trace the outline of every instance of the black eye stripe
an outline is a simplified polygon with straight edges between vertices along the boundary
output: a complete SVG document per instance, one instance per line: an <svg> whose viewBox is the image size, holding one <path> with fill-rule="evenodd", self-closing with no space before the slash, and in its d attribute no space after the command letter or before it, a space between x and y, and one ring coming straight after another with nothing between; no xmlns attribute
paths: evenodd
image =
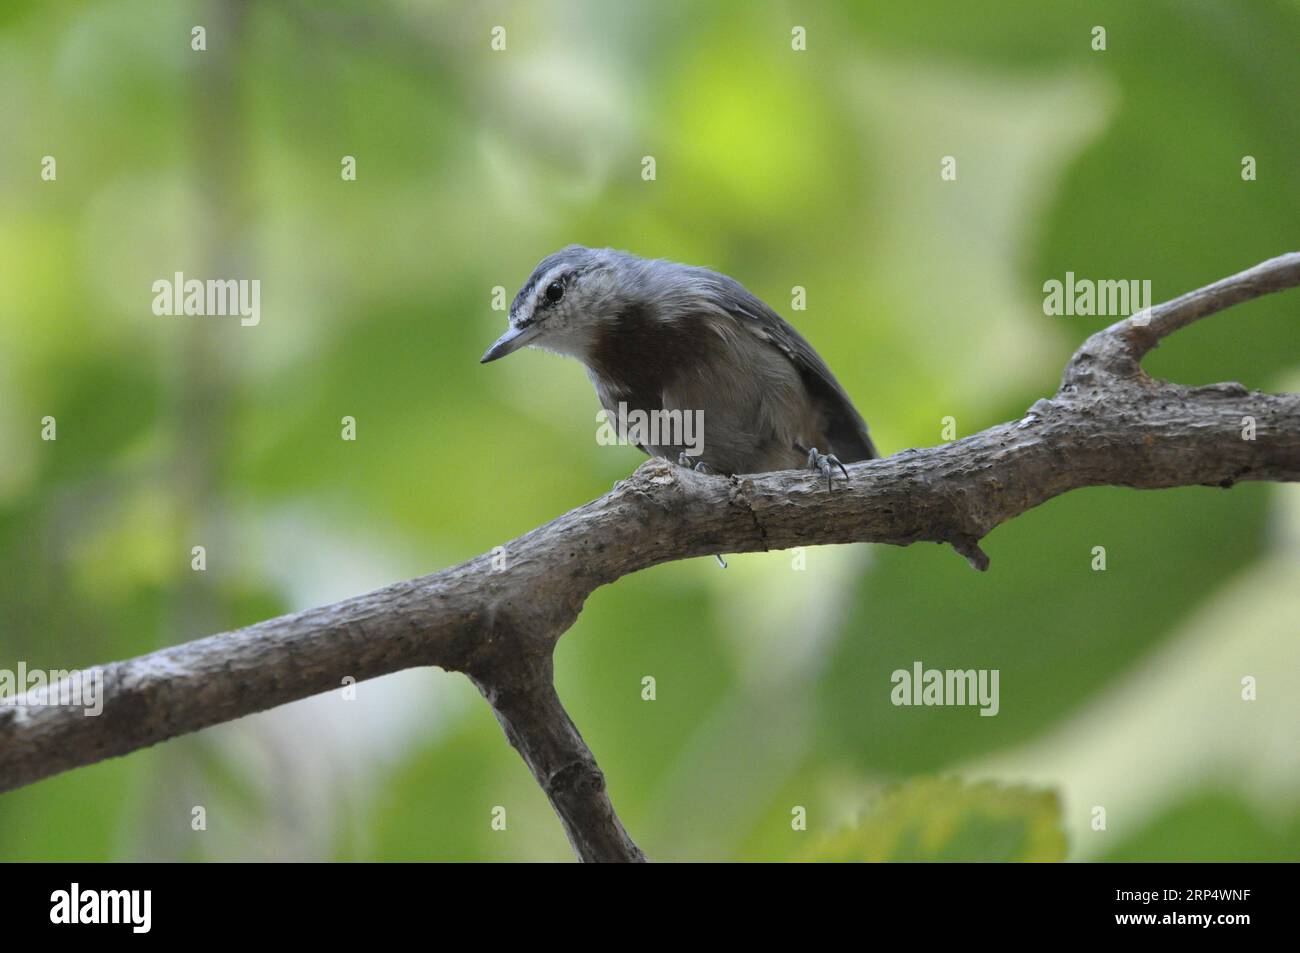
<svg viewBox="0 0 1300 953"><path fill-rule="evenodd" d="M541 312L550 308L560 300L570 284L588 269L579 267L570 270L553 279L539 294L537 290L541 277L551 272L539 269L520 290L512 307L512 312L529 301L533 301L535 312ZM549 298L547 292L552 285L558 285L561 290L560 296L554 299Z"/></svg>

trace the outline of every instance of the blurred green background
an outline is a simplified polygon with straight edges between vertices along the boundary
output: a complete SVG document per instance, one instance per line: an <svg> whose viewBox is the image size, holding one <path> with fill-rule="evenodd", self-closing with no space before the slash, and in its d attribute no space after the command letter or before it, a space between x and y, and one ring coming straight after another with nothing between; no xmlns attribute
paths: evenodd
<svg viewBox="0 0 1300 953"><path fill-rule="evenodd" d="M595 399L579 365L535 351L483 368L477 358L505 326L491 289L513 294L542 256L572 241L708 265L732 275L795 322L832 365L886 452L939 443L946 415L962 436L1015 416L1055 389L1068 354L1107 318L1043 316L1042 283L1065 276L1150 279L1158 301L1300 246L1300 2L1256 2L566 3L5 1L0 17L0 667L66 668L108 662L435 570L487 550L603 492L642 461L636 450L596 445ZM606 772L615 805L633 836L655 860L845 858L1300 859L1300 499L1294 486L1146 492L1107 488L1071 493L992 533L985 576L939 546L813 548L800 571L788 552L669 564L598 591L557 652L559 691ZM0 859L567 859L571 854L549 806L467 679L415 670L295 704L0 795ZM1247 304L1176 335L1146 362L1150 372L1191 384L1233 379L1267 391L1297 388L1300 290ZM173 274L261 279L262 322L154 316L151 283ZM890 673L919 659L929 668L999 668L1002 710L892 707ZM208 571L190 571L190 548L207 546ZM43 416L57 418L58 441L39 439ZM357 418L358 440L340 440L342 416ZM807 311L790 311L793 286L807 288ZM957 159L957 181L939 180L944 155ZM1246 675L1258 678L1258 701L1239 698ZM193 806L207 808L207 831L190 830ZM57 181L40 179L42 156L56 157ZM1091 570L1093 546L1107 547L1107 571ZM191 50L192 26L206 27L207 51ZM342 156L356 156L357 181L341 179ZM491 830L495 805L507 807L508 829ZM806 28L807 50L791 50L792 27ZM1256 157L1258 180L1241 179L1245 155ZM640 698L645 675L657 679L657 700Z"/></svg>

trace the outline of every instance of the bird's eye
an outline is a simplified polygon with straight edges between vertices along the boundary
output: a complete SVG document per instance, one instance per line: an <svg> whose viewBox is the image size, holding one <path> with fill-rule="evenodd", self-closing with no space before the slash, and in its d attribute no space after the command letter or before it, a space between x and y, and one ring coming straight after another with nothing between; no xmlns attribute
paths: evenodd
<svg viewBox="0 0 1300 953"><path fill-rule="evenodd" d="M559 281L551 283L546 289L545 294L546 299L549 303L553 304L559 301L563 295L564 289L563 285Z"/></svg>

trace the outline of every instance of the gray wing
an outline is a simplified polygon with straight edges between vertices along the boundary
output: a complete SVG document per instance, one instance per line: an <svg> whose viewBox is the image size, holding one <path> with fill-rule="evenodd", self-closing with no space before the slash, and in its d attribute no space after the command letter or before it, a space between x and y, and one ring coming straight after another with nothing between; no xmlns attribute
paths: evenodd
<svg viewBox="0 0 1300 953"><path fill-rule="evenodd" d="M781 351L795 367L808 391L822 412L824 432L831 445L830 452L846 463L878 458L879 454L870 438L865 422L829 368L813 348L792 326L736 281L718 273L700 269L708 274L716 290L716 303L749 330Z"/></svg>

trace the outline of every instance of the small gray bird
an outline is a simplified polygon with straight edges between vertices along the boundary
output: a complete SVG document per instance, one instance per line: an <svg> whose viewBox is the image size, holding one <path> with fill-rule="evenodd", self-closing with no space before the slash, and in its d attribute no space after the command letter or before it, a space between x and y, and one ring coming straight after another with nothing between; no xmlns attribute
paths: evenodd
<svg viewBox="0 0 1300 953"><path fill-rule="evenodd" d="M707 269L660 260L649 260L619 251L571 245L542 260L510 306L509 329L481 357L484 364L528 346L574 357L584 364L601 404L611 416L626 411L702 411L703 441L689 448L680 441L638 444L644 452L703 470L731 475L808 467L825 475L830 488L834 467L858 461L878 456L864 421L823 360L792 326L733 279Z"/></svg>

